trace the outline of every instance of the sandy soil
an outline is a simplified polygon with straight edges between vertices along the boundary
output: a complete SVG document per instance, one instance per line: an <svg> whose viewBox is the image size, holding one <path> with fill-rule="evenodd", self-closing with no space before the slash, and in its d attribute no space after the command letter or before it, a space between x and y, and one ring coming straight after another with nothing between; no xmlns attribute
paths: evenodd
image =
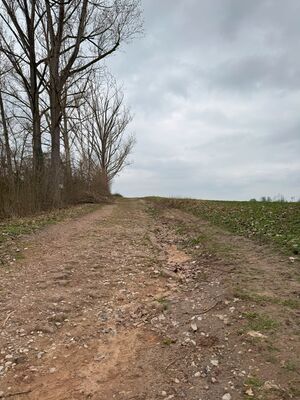
<svg viewBox="0 0 300 400"><path fill-rule="evenodd" d="M122 400L186 399L191 400L279 399L300 398L299 375L299 310L295 307L299 294L299 271L282 256L269 249L222 231L188 214L175 210L161 209L148 201L138 200L122 200L79 218L52 226L21 241L22 256L14 264L0 268L0 397L29 400L61 400L65 399Z"/></svg>

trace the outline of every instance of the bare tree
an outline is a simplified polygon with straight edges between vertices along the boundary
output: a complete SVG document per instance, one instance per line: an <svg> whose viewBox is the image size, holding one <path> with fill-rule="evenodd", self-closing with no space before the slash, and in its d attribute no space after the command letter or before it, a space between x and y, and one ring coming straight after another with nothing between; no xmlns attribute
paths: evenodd
<svg viewBox="0 0 300 400"><path fill-rule="evenodd" d="M92 91L87 90L90 75L104 64L100 61L111 55L123 44L129 41L142 31L140 0L0 0L0 56L4 55L9 71L9 78L0 82L0 152L3 183L7 186L7 175L14 177L16 184L16 204L30 204L28 210L59 204L62 197L68 201L66 186L73 188L75 180L84 189L85 182L80 175L79 154L84 155L84 170L90 178L99 170L104 177L107 189L111 180L126 164L127 157L133 146L133 138L124 139L123 134L131 118L128 111L122 106L123 98L118 89L103 92L103 96L96 101L96 91L100 94L104 87L98 79L101 88L93 87ZM87 130L87 107L91 118L102 117L102 121L89 122L91 131ZM104 113L110 121L108 126L104 118ZM87 99L88 103L84 107L82 99ZM61 184L66 182L68 183L61 191ZM116 108L110 116L111 107ZM92 98L85 97L86 91Z"/></svg>
<svg viewBox="0 0 300 400"><path fill-rule="evenodd" d="M5 151L5 162L7 167L7 171L12 184L13 182L13 171L12 158L12 154L9 137L9 130L7 120L7 116L4 104L3 93L3 75L1 75L0 78L0 111L1 121L3 136L3 147Z"/></svg>
<svg viewBox="0 0 300 400"><path fill-rule="evenodd" d="M0 30L0 50L7 58L16 73L19 77L24 89L27 93L28 105L31 111L32 127L32 137L33 167L35 175L37 179L37 185L40 184L41 175L43 167L43 157L41 133L41 126L39 104L40 91L42 88L43 77L46 71L46 64L43 64L43 58L41 54L38 60L37 51L37 38L39 34L39 18L37 12L37 8L38 0L2 0L2 12L0 13L2 22L2 26Z"/></svg>
<svg viewBox="0 0 300 400"><path fill-rule="evenodd" d="M105 183L107 192L110 192L110 184L113 179L128 163L128 157L131 152L135 142L135 138L131 135L126 137L126 130L132 119L129 109L124 106L124 98L123 94L119 89L111 78L100 86L96 78L90 85L89 92L87 90L85 110L86 118L84 123L85 131L88 141L88 147L91 149L93 161L98 165Z"/></svg>
<svg viewBox="0 0 300 400"><path fill-rule="evenodd" d="M39 15L44 33L41 44L45 47L47 53L46 60L49 70L49 79L47 83L47 89L49 93L50 109L51 157L53 196L54 203L59 202L59 183L61 179L61 162L60 158L61 122L63 115L65 87L68 81L91 67L117 50L122 42L128 41L141 31L140 9L138 0L98 0L94 1L86 0L55 1L45 0L45 11L42 6Z"/></svg>

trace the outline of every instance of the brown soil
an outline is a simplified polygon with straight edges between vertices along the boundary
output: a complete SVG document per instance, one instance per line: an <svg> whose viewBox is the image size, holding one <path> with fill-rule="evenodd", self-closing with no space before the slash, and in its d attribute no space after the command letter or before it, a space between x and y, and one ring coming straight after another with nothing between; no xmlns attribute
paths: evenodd
<svg viewBox="0 0 300 400"><path fill-rule="evenodd" d="M299 291L299 272L284 257L250 241L222 231L188 214L175 210L160 209L143 200L121 200L75 220L58 224L22 240L22 256L14 264L0 269L0 330L0 397L4 398L41 400L86 399L100 400L209 399L286 399L299 397L299 332L297 302Z"/></svg>

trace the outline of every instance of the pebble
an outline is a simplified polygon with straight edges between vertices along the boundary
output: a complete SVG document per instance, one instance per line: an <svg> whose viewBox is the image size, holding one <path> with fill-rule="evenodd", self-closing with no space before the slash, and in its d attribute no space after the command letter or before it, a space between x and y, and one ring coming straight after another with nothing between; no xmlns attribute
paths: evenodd
<svg viewBox="0 0 300 400"><path fill-rule="evenodd" d="M222 400L231 400L231 398L232 398L230 393L226 393L222 396Z"/></svg>
<svg viewBox="0 0 300 400"><path fill-rule="evenodd" d="M200 377L201 375L201 373L199 371L195 373L194 376L196 377Z"/></svg>
<svg viewBox="0 0 300 400"><path fill-rule="evenodd" d="M53 367L49 369L49 372L52 373L56 372L56 368L54 367Z"/></svg>
<svg viewBox="0 0 300 400"><path fill-rule="evenodd" d="M246 335L256 338L267 338L267 336L257 331L250 331L246 333L248 334Z"/></svg>
<svg viewBox="0 0 300 400"><path fill-rule="evenodd" d="M263 386L264 389L267 390L271 390L273 389L278 390L281 388L273 382L269 381L266 381Z"/></svg>
<svg viewBox="0 0 300 400"><path fill-rule="evenodd" d="M218 366L219 365L219 361L217 359L213 359L210 361L213 366Z"/></svg>
<svg viewBox="0 0 300 400"><path fill-rule="evenodd" d="M195 332L196 332L198 328L196 323L194 322L192 322L191 325L191 329Z"/></svg>

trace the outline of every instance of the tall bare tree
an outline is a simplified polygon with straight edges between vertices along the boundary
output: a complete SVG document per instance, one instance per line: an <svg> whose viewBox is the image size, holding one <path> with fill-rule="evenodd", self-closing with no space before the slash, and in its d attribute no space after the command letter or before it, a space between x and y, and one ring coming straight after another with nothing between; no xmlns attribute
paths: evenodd
<svg viewBox="0 0 300 400"><path fill-rule="evenodd" d="M9 133L9 129L7 120L7 116L4 103L3 94L3 75L0 74L0 110L1 122L3 137L3 147L5 151L5 162L7 167L7 171L10 178L11 184L13 183L13 174L12 153L10 144Z"/></svg>
<svg viewBox="0 0 300 400"><path fill-rule="evenodd" d="M88 140L88 146L92 152L92 158L101 171L107 192L110 192L110 184L113 179L128 163L128 157L131 152L135 142L135 139L133 135L126 136L126 130L132 119L129 109L124 106L124 95L118 88L115 82L111 78L104 84L100 85L96 78L91 84L86 96L85 113L86 117L83 123Z"/></svg>
<svg viewBox="0 0 300 400"><path fill-rule="evenodd" d="M128 41L141 31L140 7L138 0L85 0L55 1L45 0L45 9L41 8L39 15L43 28L45 44L44 45L47 52L47 63L49 70L49 79L47 83L47 88L49 92L50 109L51 157L53 196L54 203L59 202L59 185L61 178L61 161L60 157L61 123L64 105L63 96L68 80L90 68L117 50L122 42Z"/></svg>
<svg viewBox="0 0 300 400"><path fill-rule="evenodd" d="M30 204L28 210L59 204L62 196L67 199L66 186L61 189L61 183L69 182L73 192L74 182L79 182L84 191L85 182L78 166L78 147L83 150L87 174L91 177L95 171L101 171L108 187L112 177L122 169L133 144L133 139L121 140L122 134L130 119L128 111L122 105L123 98L117 90L110 92L109 107L117 107L114 113L109 116L110 109L105 109L106 103L96 104L95 94L98 89L98 95L104 87L98 77L97 81L101 89L94 87L90 98L84 97L89 83L89 76L104 65L101 61L115 52L123 44L128 42L142 31L140 0L0 0L0 56L4 55L10 75L0 87L0 147L2 187L7 187L7 175L14 176L16 183L16 204ZM110 121L109 128L104 120L96 122L90 126L91 132L87 132L86 107L92 118L105 114ZM111 132L109 136L99 134L100 128L106 132ZM84 98L88 100L85 108L82 103ZM104 92L101 101L107 96L109 92ZM50 190L46 194L43 189ZM119 130L120 135L115 134Z"/></svg>
<svg viewBox="0 0 300 400"><path fill-rule="evenodd" d="M27 94L28 102L31 111L32 123L32 137L33 167L35 175L37 179L37 185L41 184L40 183L43 166L43 157L41 133L41 127L39 103L40 90L42 90L43 77L46 71L46 64L42 64L44 59L41 54L38 60L37 49L38 45L37 38L39 34L39 17L37 13L37 8L38 0L2 0L2 11L0 13L2 24L0 31L0 50L7 58L21 82Z"/></svg>

